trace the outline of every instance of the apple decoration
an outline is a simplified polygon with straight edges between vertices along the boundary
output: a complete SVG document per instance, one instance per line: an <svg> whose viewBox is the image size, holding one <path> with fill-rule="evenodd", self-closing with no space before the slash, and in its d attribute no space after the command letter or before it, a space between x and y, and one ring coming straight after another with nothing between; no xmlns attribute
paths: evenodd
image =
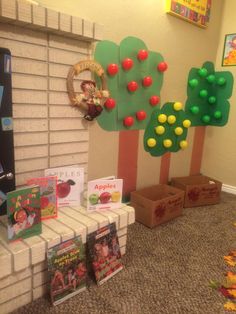
<svg viewBox="0 0 236 314"><path fill-rule="evenodd" d="M119 202L121 197L121 195L119 191L114 191L113 193L112 191L111 198L112 202Z"/></svg>
<svg viewBox="0 0 236 314"><path fill-rule="evenodd" d="M112 109L116 106L116 102L115 99L111 98L109 98L105 101L104 105L107 109L111 110Z"/></svg>
<svg viewBox="0 0 236 314"><path fill-rule="evenodd" d="M119 70L118 65L114 63L110 64L109 64L107 68L107 70L108 74L112 76L117 74Z"/></svg>
<svg viewBox="0 0 236 314"><path fill-rule="evenodd" d="M142 83L144 87L148 87L152 85L152 77L151 76L147 76L143 78Z"/></svg>
<svg viewBox="0 0 236 314"><path fill-rule="evenodd" d="M61 181L61 182L57 184L57 193L59 198L64 198L68 196L71 190L71 186L76 184L75 183L73 180L69 180L67 181Z"/></svg>
<svg viewBox="0 0 236 314"><path fill-rule="evenodd" d="M43 209L47 207L49 205L49 201L48 197L44 196L41 196L40 201L40 208Z"/></svg>
<svg viewBox="0 0 236 314"><path fill-rule="evenodd" d="M99 199L99 198L98 194L93 193L93 195L92 193L89 197L89 201L91 205L96 205L98 203Z"/></svg>
<svg viewBox="0 0 236 314"><path fill-rule="evenodd" d="M99 198L101 203L104 204L108 203L109 202L111 198L111 194L108 192L103 192L100 196Z"/></svg>
<svg viewBox="0 0 236 314"><path fill-rule="evenodd" d="M128 90L131 92L135 92L138 88L138 83L135 81L130 81L127 86Z"/></svg>
<svg viewBox="0 0 236 314"><path fill-rule="evenodd" d="M141 110L136 113L136 118L140 121L145 120L146 116L147 116L145 111L143 110Z"/></svg>
<svg viewBox="0 0 236 314"><path fill-rule="evenodd" d="M122 65L123 69L127 71L131 69L133 66L133 60L129 58L127 58L122 61Z"/></svg>
<svg viewBox="0 0 236 314"><path fill-rule="evenodd" d="M129 116L125 117L127 118L124 118L123 122L124 126L129 127L133 125L134 121L133 117Z"/></svg>
<svg viewBox="0 0 236 314"><path fill-rule="evenodd" d="M160 97L155 95L154 95L150 97L149 102L152 106L156 106L160 101Z"/></svg>
<svg viewBox="0 0 236 314"><path fill-rule="evenodd" d="M168 67L167 63L163 61L164 62L160 62L157 67L158 71L161 72L165 72L166 71Z"/></svg>
<svg viewBox="0 0 236 314"><path fill-rule="evenodd" d="M137 56L140 61L145 61L143 60L147 59L148 55L148 51L144 49L141 50L140 49Z"/></svg>

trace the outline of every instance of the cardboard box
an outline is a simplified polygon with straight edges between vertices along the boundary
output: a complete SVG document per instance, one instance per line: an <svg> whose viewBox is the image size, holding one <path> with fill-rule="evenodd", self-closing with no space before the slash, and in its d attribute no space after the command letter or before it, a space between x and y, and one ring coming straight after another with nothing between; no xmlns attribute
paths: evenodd
<svg viewBox="0 0 236 314"><path fill-rule="evenodd" d="M135 216L137 221L151 228L175 218L182 214L184 198L184 191L168 185L161 184L145 188L132 192L131 193L131 204L135 209Z"/></svg>
<svg viewBox="0 0 236 314"><path fill-rule="evenodd" d="M177 188L181 189L185 191L184 207L191 207L216 204L220 202L220 196L221 192L222 184L221 182L209 177L202 175L193 175L195 176L177 177L171 179L171 185Z"/></svg>

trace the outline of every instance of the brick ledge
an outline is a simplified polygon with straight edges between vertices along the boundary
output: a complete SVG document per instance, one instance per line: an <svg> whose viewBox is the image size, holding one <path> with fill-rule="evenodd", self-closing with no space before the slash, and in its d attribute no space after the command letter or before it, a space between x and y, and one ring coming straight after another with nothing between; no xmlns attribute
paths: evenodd
<svg viewBox="0 0 236 314"><path fill-rule="evenodd" d="M82 39L83 40L92 42L102 40L103 34L103 25L92 22L79 17L73 16L59 12L43 7L39 5L35 5L25 0L0 0L0 21L5 22L9 24L15 24L23 26L27 28L39 30L45 32L56 33L63 36Z"/></svg>

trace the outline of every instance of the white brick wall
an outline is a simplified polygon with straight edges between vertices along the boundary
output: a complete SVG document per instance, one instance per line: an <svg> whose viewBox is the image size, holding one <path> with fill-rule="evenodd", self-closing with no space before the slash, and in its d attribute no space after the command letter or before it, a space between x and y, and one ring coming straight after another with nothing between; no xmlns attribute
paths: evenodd
<svg viewBox="0 0 236 314"><path fill-rule="evenodd" d="M88 144L89 136L87 126L83 121L81 113L70 106L66 86L66 78L70 66L79 61L88 59L91 52L90 43L60 36L55 34L47 34L37 30L26 29L19 26L0 23L0 34L1 46L8 48L12 54L12 71L14 134L16 179L17 186L24 184L27 178L43 175L44 168L74 164L81 164L87 171L88 155ZM90 78L90 72L85 72L77 78L75 85L79 88L81 80ZM70 19L65 15L60 15L61 28L68 28L67 23Z"/></svg>

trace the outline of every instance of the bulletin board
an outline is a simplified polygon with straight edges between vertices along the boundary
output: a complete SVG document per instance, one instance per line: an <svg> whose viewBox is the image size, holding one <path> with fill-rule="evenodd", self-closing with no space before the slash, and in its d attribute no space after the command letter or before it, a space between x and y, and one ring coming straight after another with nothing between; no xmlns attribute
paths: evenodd
<svg viewBox="0 0 236 314"><path fill-rule="evenodd" d="M205 28L206 28L209 22L211 6L211 0L166 0L166 11L170 14L192 23L200 27Z"/></svg>

